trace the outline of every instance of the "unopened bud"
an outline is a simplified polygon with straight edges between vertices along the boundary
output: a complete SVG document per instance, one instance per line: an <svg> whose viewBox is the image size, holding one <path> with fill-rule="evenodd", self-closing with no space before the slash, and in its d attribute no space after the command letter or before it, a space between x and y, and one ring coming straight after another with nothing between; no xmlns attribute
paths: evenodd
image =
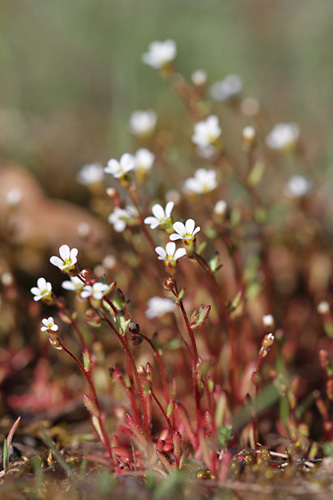
<svg viewBox="0 0 333 500"><path fill-rule="evenodd" d="M173 290L174 286L174 279L171 277L170 277L163 281L163 286L165 290L169 291Z"/></svg>
<svg viewBox="0 0 333 500"><path fill-rule="evenodd" d="M132 322L130 323L128 328L130 333L135 334L139 334L140 332L140 328L139 324L135 323L136 322Z"/></svg>
<svg viewBox="0 0 333 500"><path fill-rule="evenodd" d="M80 274L84 280L89 280L89 281L93 279L94 277L94 276L93 272L89 269L83 269Z"/></svg>
<svg viewBox="0 0 333 500"><path fill-rule="evenodd" d="M263 340L262 343L262 347L265 349L267 349L271 347L275 340L275 338L273 334L271 333L269 333L265 335Z"/></svg>

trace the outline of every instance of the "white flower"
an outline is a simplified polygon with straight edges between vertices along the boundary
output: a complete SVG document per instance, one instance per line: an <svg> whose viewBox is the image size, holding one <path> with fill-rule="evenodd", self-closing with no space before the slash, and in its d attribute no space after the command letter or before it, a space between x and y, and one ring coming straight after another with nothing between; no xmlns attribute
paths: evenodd
<svg viewBox="0 0 333 500"><path fill-rule="evenodd" d="M174 302L171 299L158 297L153 297L147 301L148 308L145 313L148 318L162 317L167 313L174 311L176 307Z"/></svg>
<svg viewBox="0 0 333 500"><path fill-rule="evenodd" d="M77 179L80 184L85 185L90 185L97 184L103 181L104 175L104 170L103 166L99 163L88 164L83 166L77 175Z"/></svg>
<svg viewBox="0 0 333 500"><path fill-rule="evenodd" d="M211 115L204 121L198 122L194 127L194 133L192 137L192 142L201 148L205 148L213 145L220 136L222 131L219 125L219 120L217 116Z"/></svg>
<svg viewBox="0 0 333 500"><path fill-rule="evenodd" d="M64 244L65 245L60 246L59 250L60 258L56 256L52 256L50 259L50 262L61 270L66 272L74 268L77 262L78 249L74 248L70 249L68 245Z"/></svg>
<svg viewBox="0 0 333 500"><path fill-rule="evenodd" d="M204 70L197 70L193 72L191 76L192 83L196 86L201 87L205 85L207 80L207 72Z"/></svg>
<svg viewBox="0 0 333 500"><path fill-rule="evenodd" d="M243 85L241 78L237 75L229 75L221 81L214 83L211 88L211 97L217 101L225 101L229 100L233 98L238 94L239 94L242 89Z"/></svg>
<svg viewBox="0 0 333 500"><path fill-rule="evenodd" d="M224 200L220 200L215 204L214 211L217 215L223 215L226 213L227 209L227 202Z"/></svg>
<svg viewBox="0 0 333 500"><path fill-rule="evenodd" d="M311 191L312 187L312 181L304 176L300 175L293 175L289 180L284 189L284 194L291 198L296 198L301 197L307 195Z"/></svg>
<svg viewBox="0 0 333 500"><path fill-rule="evenodd" d="M104 172L107 173L112 174L114 178L118 179L124 176L125 174L134 169L135 165L135 161L133 155L126 153L121 156L119 161L111 158L108 162L107 167L104 168Z"/></svg>
<svg viewBox="0 0 333 500"><path fill-rule="evenodd" d="M155 111L151 110L144 111L140 110L136 110L138 111L133 112L130 118L130 130L134 135L141 136L147 136L151 135L155 128L157 120L157 115Z"/></svg>
<svg viewBox="0 0 333 500"><path fill-rule="evenodd" d="M186 192L200 194L207 193L213 191L217 187L216 174L215 170L212 169L208 170L201 168L195 171L194 177L186 180L184 184L184 189Z"/></svg>
<svg viewBox="0 0 333 500"><path fill-rule="evenodd" d="M288 149L293 147L297 141L300 135L300 128L298 124L294 123L277 123L273 128L270 133L266 137L266 143L269 148L277 150L281 150Z"/></svg>
<svg viewBox="0 0 333 500"><path fill-rule="evenodd" d="M155 251L158 255L158 259L166 262L174 262L180 258L186 255L186 251L184 248L180 248L176 250L176 244L173 242L168 242L166 245L166 249L160 246L156 247Z"/></svg>
<svg viewBox="0 0 333 500"><path fill-rule="evenodd" d="M170 240L175 241L180 239L185 240L192 240L196 234L200 231L200 227L195 227L195 222L193 219L189 219L183 224L184 223L178 221L173 224L174 233L170 235Z"/></svg>
<svg viewBox="0 0 333 500"><path fill-rule="evenodd" d="M151 229L154 229L161 225L165 223L170 219L172 210L173 210L174 205L175 204L171 201L166 204L165 210L160 204L157 204L153 205L152 210L154 217L150 216L144 219L144 223L150 225Z"/></svg>
<svg viewBox="0 0 333 500"><path fill-rule="evenodd" d="M77 293L81 292L84 286L84 284L81 280L81 279L76 276L70 276L70 280L64 281L61 286L66 290L73 291Z"/></svg>
<svg viewBox="0 0 333 500"><path fill-rule="evenodd" d="M109 285L99 282L98 282L91 285L85 285L82 292L81 291L81 296L82 298L86 298L91 297L100 301L109 290L110 289Z"/></svg>
<svg viewBox="0 0 333 500"><path fill-rule="evenodd" d="M54 321L53 317L48 317L50 318L46 318L42 319L42 324L45 325L41 327L41 331L50 331L54 332L58 331L58 326Z"/></svg>
<svg viewBox="0 0 333 500"><path fill-rule="evenodd" d="M4 194L3 198L6 205L10 207L16 207L21 201L22 197L22 193L20 189L18 188L12 188Z"/></svg>
<svg viewBox="0 0 333 500"><path fill-rule="evenodd" d="M148 52L144 53L142 56L142 61L146 64L154 68L159 69L164 67L174 60L177 54L177 50L175 41L168 39L163 42L159 41L155 41L151 42L148 48Z"/></svg>
<svg viewBox="0 0 333 500"><path fill-rule="evenodd" d="M137 170L146 171L151 169L153 165L155 159L155 155L147 149L145 148L141 148L136 151L134 158L135 164L134 169Z"/></svg>
<svg viewBox="0 0 333 500"><path fill-rule="evenodd" d="M131 218L135 218L139 215L137 210L133 205L129 205L124 208L115 207L113 212L108 216L108 222L113 225L115 232L123 232Z"/></svg>
<svg viewBox="0 0 333 500"><path fill-rule="evenodd" d="M44 277L40 277L37 281L37 287L33 287L31 288L31 292L34 296L34 301L38 301L44 298L48 298L51 294L52 290L52 286L51 283L47 282Z"/></svg>

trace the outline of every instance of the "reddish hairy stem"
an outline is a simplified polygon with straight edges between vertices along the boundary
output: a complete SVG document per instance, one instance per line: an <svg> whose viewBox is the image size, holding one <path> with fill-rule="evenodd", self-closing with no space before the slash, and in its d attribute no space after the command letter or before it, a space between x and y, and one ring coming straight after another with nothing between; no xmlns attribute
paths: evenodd
<svg viewBox="0 0 333 500"><path fill-rule="evenodd" d="M144 335L140 333L140 336L146 340L151 347L155 356L160 369L165 398L166 400L166 404L169 404L170 400L169 390L168 389L168 385L165 373L164 368L161 357L159 353L153 344L153 343L149 338Z"/></svg>
<svg viewBox="0 0 333 500"><path fill-rule="evenodd" d="M68 354L73 360L79 368L87 381L97 408L101 413L101 410L97 394L89 372L86 372L83 365L78 359L71 351L67 349L60 339L58 338L59 345L61 346L62 350ZM113 461L113 456L112 451L108 437L106 431L104 427L103 419L99 415L98 420L99 424L103 438L102 442L106 447L110 457ZM99 433L96 434L99 436Z"/></svg>
<svg viewBox="0 0 333 500"><path fill-rule="evenodd" d="M124 350L126 355L129 360L132 367L134 376L138 387L140 396L142 403L144 426L145 435L147 439L150 440L150 436L149 419L147 412L145 396L142 385L136 366L135 361L129 347L124 340L112 323L107 317L103 311L103 318L109 325L114 332L118 340L122 346Z"/></svg>

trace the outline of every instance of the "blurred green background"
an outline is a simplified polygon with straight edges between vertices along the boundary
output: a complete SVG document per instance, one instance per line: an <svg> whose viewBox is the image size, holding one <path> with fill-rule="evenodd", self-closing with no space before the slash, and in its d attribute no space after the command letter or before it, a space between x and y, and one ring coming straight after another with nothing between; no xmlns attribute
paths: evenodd
<svg viewBox="0 0 333 500"><path fill-rule="evenodd" d="M244 94L257 96L269 112L273 121L299 121L306 139L313 135L324 144L328 142L330 115L332 108L332 34L333 4L331 0L62 0L2 0L0 20L0 145L2 157L21 162L37 173L43 181L76 172L82 164L98 160L104 162L134 148L128 125L129 115L136 109L156 109L161 126L189 127L183 106L156 71L141 62L141 56L152 40L175 39L178 45L177 70L189 78L194 69L207 69L209 84L231 73L239 74L244 80Z"/></svg>

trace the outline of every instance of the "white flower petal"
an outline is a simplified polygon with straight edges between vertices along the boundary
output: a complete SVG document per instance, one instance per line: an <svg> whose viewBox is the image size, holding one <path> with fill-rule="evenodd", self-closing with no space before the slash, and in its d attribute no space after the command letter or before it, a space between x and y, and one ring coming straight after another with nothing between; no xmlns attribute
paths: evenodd
<svg viewBox="0 0 333 500"><path fill-rule="evenodd" d="M174 233L170 235L170 239L171 241L175 241L183 238L182 237L182 236L178 234Z"/></svg>
<svg viewBox="0 0 333 500"><path fill-rule="evenodd" d="M169 201L166 206L165 210L165 214L168 219L171 215L171 211L172 212L174 206L174 202L170 201Z"/></svg>
<svg viewBox="0 0 333 500"><path fill-rule="evenodd" d="M68 245L64 244L65 245L61 245L61 247L59 249L59 254L63 261L68 260L70 257L70 249Z"/></svg>
<svg viewBox="0 0 333 500"><path fill-rule="evenodd" d="M193 232L195 227L195 221L192 219L188 219L185 224L185 230L186 234L191 234L191 236Z"/></svg>
<svg viewBox="0 0 333 500"><path fill-rule="evenodd" d="M154 216L158 219L164 219L165 217L165 213L163 207L159 204L155 204L152 208L152 212Z"/></svg>
<svg viewBox="0 0 333 500"><path fill-rule="evenodd" d="M181 248L177 249L174 255L174 259L176 260L186 255L186 250L184 248Z"/></svg>
<svg viewBox="0 0 333 500"><path fill-rule="evenodd" d="M166 245L166 255L174 256L176 248L176 244L172 241L169 241Z"/></svg>
<svg viewBox="0 0 333 500"><path fill-rule="evenodd" d="M163 247L159 246L155 248L155 252L163 259L165 258L167 254L166 253L165 249Z"/></svg>
<svg viewBox="0 0 333 500"><path fill-rule="evenodd" d="M173 228L177 234L178 233L181 237L186 232L185 225L182 223L178 221L173 224ZM169 237L171 238L169 239L175 239L173 238ZM171 236L173 236L172 234Z"/></svg>

